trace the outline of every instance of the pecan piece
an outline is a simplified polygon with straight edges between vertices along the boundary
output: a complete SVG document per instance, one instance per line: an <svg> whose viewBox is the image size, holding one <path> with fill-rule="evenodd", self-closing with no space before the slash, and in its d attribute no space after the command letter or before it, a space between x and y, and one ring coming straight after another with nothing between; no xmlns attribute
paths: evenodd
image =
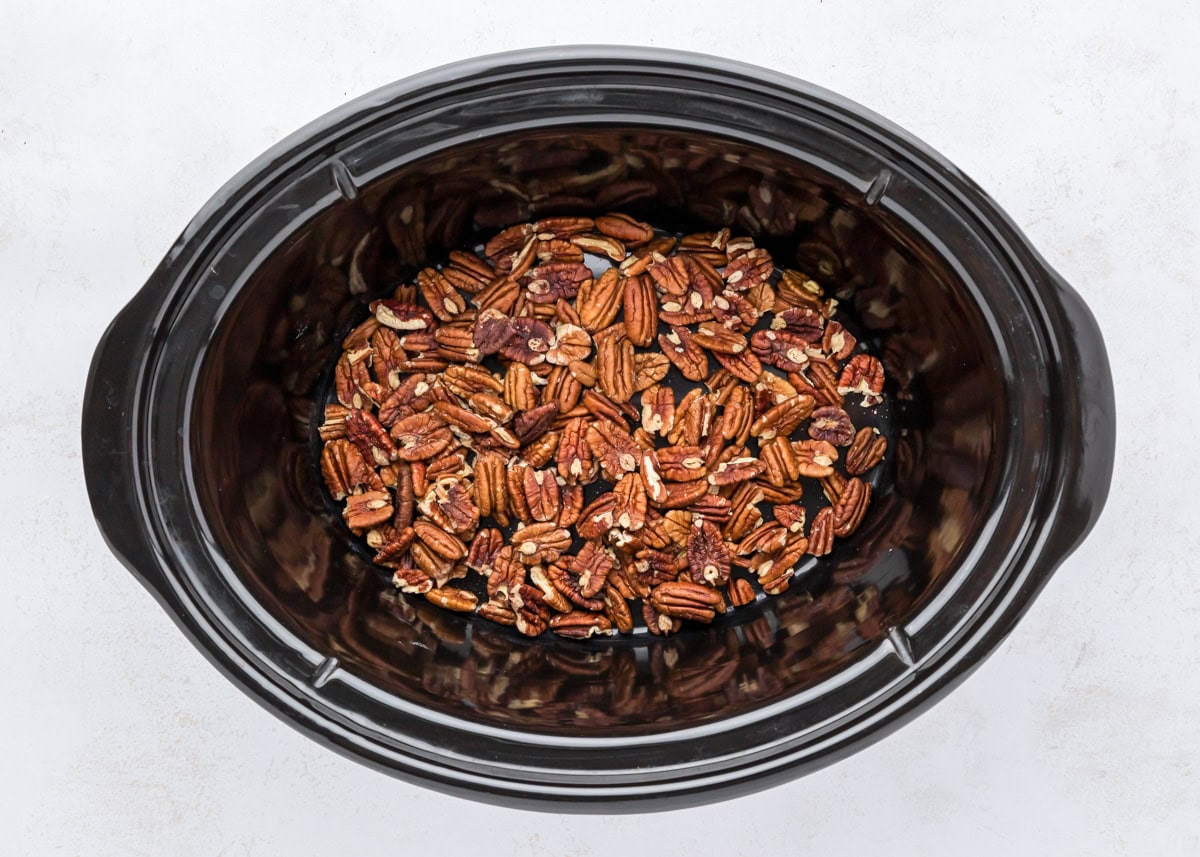
<svg viewBox="0 0 1200 857"><path fill-rule="evenodd" d="M398 568L394 573L391 581L393 586L402 592L414 594L422 594L431 590L434 585L434 581L429 575L419 568Z"/></svg>
<svg viewBox="0 0 1200 857"><path fill-rule="evenodd" d="M521 444L527 444L536 440L546 433L553 424L559 413L559 403L551 402L525 411L515 418L512 426L514 435Z"/></svg>
<svg viewBox="0 0 1200 857"><path fill-rule="evenodd" d="M877 429L870 427L865 427L859 430L845 456L845 464L847 472L853 476L861 475L874 467L882 461L887 448L887 439L881 435Z"/></svg>
<svg viewBox="0 0 1200 857"><path fill-rule="evenodd" d="M832 358L839 361L845 360L852 353L857 343L856 338L845 329L843 325L835 321L830 321L826 325L822 335L821 344L821 349Z"/></svg>
<svg viewBox="0 0 1200 857"><path fill-rule="evenodd" d="M808 433L812 439L827 442L837 446L845 446L850 444L854 438L855 432L852 422L846 412L839 407L833 406L826 406L812 411L812 418L809 426Z"/></svg>
<svg viewBox="0 0 1200 857"><path fill-rule="evenodd" d="M507 484L505 478L506 470L506 461L502 455L493 451L485 451L478 454L475 464L474 492L480 515L492 518L503 527L509 524Z"/></svg>
<svg viewBox="0 0 1200 857"><path fill-rule="evenodd" d="M769 280L774 271L773 260L768 252L761 248L754 248L732 259L726 266L723 273L725 282L731 287L742 291Z"/></svg>
<svg viewBox="0 0 1200 857"><path fill-rule="evenodd" d="M879 403L884 382L884 368L877 358L864 354L859 354L854 356L844 368L839 378L837 392L844 396L850 393L861 394L863 406L870 407Z"/></svg>
<svg viewBox="0 0 1200 857"><path fill-rule="evenodd" d="M584 360L590 355L592 347L592 339L586 330L572 323L559 323L555 329L550 346L546 353L546 361L557 366L567 366L572 362Z"/></svg>
<svg viewBox="0 0 1200 857"><path fill-rule="evenodd" d="M682 626L681 620L666 613L658 611L648 598L643 604L643 618L650 633L657 636L664 636L678 631Z"/></svg>
<svg viewBox="0 0 1200 857"><path fill-rule="evenodd" d="M367 464L358 448L346 440L336 440L326 444L322 450L321 461L321 469L327 487L334 500L341 500L354 491L365 488L382 491L383 485L375 471Z"/></svg>
<svg viewBox="0 0 1200 857"><path fill-rule="evenodd" d="M812 308L803 306L789 308L775 315L770 326L773 331L785 330L795 335L806 343L813 343L822 339L825 325L825 320L822 315Z"/></svg>

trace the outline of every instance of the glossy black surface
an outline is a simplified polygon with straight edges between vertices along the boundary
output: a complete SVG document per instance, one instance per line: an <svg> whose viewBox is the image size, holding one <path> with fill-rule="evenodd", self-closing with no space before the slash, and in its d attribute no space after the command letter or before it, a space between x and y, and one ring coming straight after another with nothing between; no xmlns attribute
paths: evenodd
<svg viewBox="0 0 1200 857"><path fill-rule="evenodd" d="M85 466L94 508L109 543L217 664L257 698L304 730L371 764L436 787L504 803L583 810L659 809L741 793L825 764L885 734L934 700L994 648L1050 573L1095 523L1110 481L1114 425L1111 383L1101 338L1087 310L980 191L925 147L860 108L806 84L721 60L634 49L576 49L509 54L438 70L362 98L303 130L236 177L200 214L100 344L89 385L84 417ZM894 409L883 425L892 446L869 518L854 539L809 570L791 592L677 637L583 644L554 638L535 641L388 591L325 510L313 462L311 420L327 365L344 329L362 314L363 284L390 285L484 231L551 212L626 210L669 229L729 225L836 290L846 313L885 361Z"/></svg>

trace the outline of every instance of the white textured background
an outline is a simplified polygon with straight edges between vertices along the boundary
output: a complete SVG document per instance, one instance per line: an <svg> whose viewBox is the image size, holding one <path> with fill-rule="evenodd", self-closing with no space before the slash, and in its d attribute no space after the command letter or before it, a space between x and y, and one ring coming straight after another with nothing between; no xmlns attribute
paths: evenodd
<svg viewBox="0 0 1200 857"><path fill-rule="evenodd" d="M566 4L437 2L200 4L20 3L0 0L0 534L4 585L0 595L0 855L487 855L744 854L1200 855L1200 504L1196 495L1200 295L1200 6L1192 2L1002 3L617 2ZM470 55L518 47L586 41L659 45L730 55L813 80L873 108L928 141L989 190L1093 308L1107 336L1119 403L1119 449L1112 497L1097 531L1058 573L1008 642L964 686L913 724L850 760L790 785L722 805L650 817L558 817L497 809L441 796L390 780L322 749L259 708L212 669L106 550L92 522L82 483L78 430L81 394L93 347L108 321L137 289L193 213L226 179L282 136L343 101L410 73Z"/></svg>

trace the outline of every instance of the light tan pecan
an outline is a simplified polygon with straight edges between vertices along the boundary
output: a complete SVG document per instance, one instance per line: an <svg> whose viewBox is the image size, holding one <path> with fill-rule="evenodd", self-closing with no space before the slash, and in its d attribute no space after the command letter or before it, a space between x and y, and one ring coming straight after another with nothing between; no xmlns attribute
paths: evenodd
<svg viewBox="0 0 1200 857"><path fill-rule="evenodd" d="M796 458L799 463L799 471L802 476L821 479L828 476L834 472L832 465L840 458L836 447L826 441L818 440L805 440L793 442L792 447Z"/></svg>
<svg viewBox="0 0 1200 857"><path fill-rule="evenodd" d="M845 464L847 472L853 476L861 475L874 467L881 462L887 450L887 439L881 435L877 429L870 427L864 427L858 431L852 443L845 456Z"/></svg>
<svg viewBox="0 0 1200 857"><path fill-rule="evenodd" d="M592 347L592 338L584 328L572 323L558 323L554 329L554 333L549 349L546 353L547 362L556 366L565 367L575 362L584 360L590 355Z"/></svg>
<svg viewBox="0 0 1200 857"><path fill-rule="evenodd" d="M671 366L670 362L664 355L656 353L646 353L634 355L634 386L635 392L639 392L663 380L669 371Z"/></svg>

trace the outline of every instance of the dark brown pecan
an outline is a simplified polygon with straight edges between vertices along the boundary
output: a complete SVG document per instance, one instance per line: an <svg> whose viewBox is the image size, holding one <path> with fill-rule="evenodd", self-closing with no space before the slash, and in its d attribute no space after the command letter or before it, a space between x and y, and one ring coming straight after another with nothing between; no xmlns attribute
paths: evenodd
<svg viewBox="0 0 1200 857"><path fill-rule="evenodd" d="M547 353L551 346L553 331L545 322L534 318L523 317L512 320L513 336L500 350L500 354L505 358L531 366L537 365L545 362Z"/></svg>
<svg viewBox="0 0 1200 857"><path fill-rule="evenodd" d="M484 356L497 353L516 336L516 331L513 326L512 321L506 314L494 308L487 308L482 310L477 314L473 328L473 343L479 354Z"/></svg>
<svg viewBox="0 0 1200 857"><path fill-rule="evenodd" d="M811 439L828 442L836 446L845 446L851 443L855 435L854 427L848 415L840 407L832 406L826 406L813 411L808 431Z"/></svg>
<svg viewBox="0 0 1200 857"><path fill-rule="evenodd" d="M847 472L853 476L861 475L876 466L884 457L887 447L887 440L877 429L870 427L864 427L858 431L852 443L845 456L845 464Z"/></svg>
<svg viewBox="0 0 1200 857"><path fill-rule="evenodd" d="M559 413L559 406L557 402L552 402L521 412L514 420L512 426L514 435L521 444L528 444L539 438L547 432L553 424Z"/></svg>
<svg viewBox="0 0 1200 857"><path fill-rule="evenodd" d="M551 262L532 269L519 281L524 285L531 300L535 303L551 304L560 299L574 299L578 293L582 284L591 278L591 272L583 263L569 262Z"/></svg>
<svg viewBox="0 0 1200 857"><path fill-rule="evenodd" d="M504 546L504 538L502 533L494 528L484 528L479 530L470 545L466 557L466 564L470 569L486 576L490 576L494 569L497 555Z"/></svg>
<svg viewBox="0 0 1200 857"><path fill-rule="evenodd" d="M687 556L691 575L694 582L714 586L722 585L728 581L730 570L730 554L718 528L710 521L701 521L698 526L693 526L687 542Z"/></svg>

